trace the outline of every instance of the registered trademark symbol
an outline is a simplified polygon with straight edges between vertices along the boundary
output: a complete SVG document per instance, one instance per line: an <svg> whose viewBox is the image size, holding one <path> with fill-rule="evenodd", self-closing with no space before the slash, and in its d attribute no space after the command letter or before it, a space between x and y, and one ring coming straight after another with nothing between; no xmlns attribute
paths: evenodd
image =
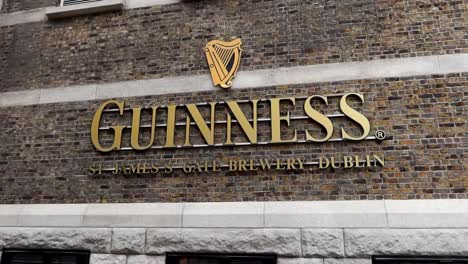
<svg viewBox="0 0 468 264"><path fill-rule="evenodd" d="M386 132L381 130L377 130L379 131L376 131L375 136L376 139L380 140L384 140L386 137Z"/></svg>

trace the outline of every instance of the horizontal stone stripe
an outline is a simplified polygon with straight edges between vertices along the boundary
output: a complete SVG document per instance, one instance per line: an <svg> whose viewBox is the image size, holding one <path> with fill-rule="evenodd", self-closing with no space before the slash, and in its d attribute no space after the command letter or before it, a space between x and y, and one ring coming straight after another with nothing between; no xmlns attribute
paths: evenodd
<svg viewBox="0 0 468 264"><path fill-rule="evenodd" d="M155 256L139 255L135 255L133 256L128 256L127 264L165 264L165 256ZM92 264L94 263L89 263Z"/></svg>
<svg viewBox="0 0 468 264"><path fill-rule="evenodd" d="M458 54L430 56L355 62L327 64L270 69L247 71L238 73L232 89L255 88L282 85L288 85L353 80L398 77L403 77L468 72L468 53ZM193 92L214 91L221 89L213 86L210 75L199 75L197 76L188 76L153 79L88 85L9 92L0 94L0 107L68 102L75 101L100 100L106 99Z"/></svg>
<svg viewBox="0 0 468 264"><path fill-rule="evenodd" d="M45 21L48 19L46 15L48 11L56 7L44 7L46 8L41 8L22 11L11 13L0 14L0 27L5 26L9 26L26 23ZM124 8L127 9L131 9L152 6L170 4L178 3L183 0L125 0L124 3L125 3Z"/></svg>
<svg viewBox="0 0 468 264"><path fill-rule="evenodd" d="M218 253L274 253L280 256L299 257L302 255L301 248L301 229L209 229L177 228L167 228L163 229L147 229L146 253L159 255L168 252Z"/></svg>
<svg viewBox="0 0 468 264"><path fill-rule="evenodd" d="M324 264L372 264L372 259L370 258L363 259L359 258L325 258L324 260Z"/></svg>
<svg viewBox="0 0 468 264"><path fill-rule="evenodd" d="M324 260L320 258L284 258L280 257L277 261L278 264L324 264Z"/></svg>
<svg viewBox="0 0 468 264"><path fill-rule="evenodd" d="M34 249L38 248L72 250L88 250L96 254L103 254L98 258L102 261L109 258L121 258L125 260L127 255L162 255L169 252L213 253L247 254L252 253L276 254L280 257L288 257L314 259L329 258L329 263L340 263L330 258L361 258L365 259L375 255L430 256L439 255L462 256L468 254L468 229L334 229L292 229L276 228L272 229L260 228L222 229L192 228L168 228L128 229L123 230L106 228L9 228L0 227L0 252L5 248L15 248ZM137 259L157 263L162 259L146 259L142 256Z"/></svg>
<svg viewBox="0 0 468 264"><path fill-rule="evenodd" d="M287 202L240 202L218 203L146 203L124 204L34 204L0 205L0 226L7 227L111 227L132 228L143 227L168 228L293 228L468 228L468 198L458 200L410 200L400 201L396 200L374 201L309 201Z"/></svg>
<svg viewBox="0 0 468 264"><path fill-rule="evenodd" d="M74 250L90 250L94 253L105 253L110 252L111 246L111 229L107 228L30 228L18 227L14 228L8 227L0 227L0 252L2 248L40 249L42 248L49 249Z"/></svg>
<svg viewBox="0 0 468 264"><path fill-rule="evenodd" d="M399 256L424 255L435 256L439 255L462 256L468 254L468 230L464 229L345 229L345 251L347 257L369 257L375 255L401 255Z"/></svg>

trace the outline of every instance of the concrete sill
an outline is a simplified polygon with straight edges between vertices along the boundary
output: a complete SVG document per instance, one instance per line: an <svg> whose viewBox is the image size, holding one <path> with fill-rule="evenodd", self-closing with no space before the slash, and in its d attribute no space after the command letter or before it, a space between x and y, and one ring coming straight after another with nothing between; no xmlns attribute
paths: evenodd
<svg viewBox="0 0 468 264"><path fill-rule="evenodd" d="M78 16L105 12L121 10L124 6L123 0L101 0L103 1L94 2L90 3L80 4L70 6L54 7L47 10L46 14L48 18L52 20L57 19Z"/></svg>

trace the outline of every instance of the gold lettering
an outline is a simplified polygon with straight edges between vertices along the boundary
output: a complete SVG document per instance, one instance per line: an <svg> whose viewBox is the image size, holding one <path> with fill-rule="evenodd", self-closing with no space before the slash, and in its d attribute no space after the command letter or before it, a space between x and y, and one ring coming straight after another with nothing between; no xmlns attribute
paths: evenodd
<svg viewBox="0 0 468 264"><path fill-rule="evenodd" d="M322 169L328 168L330 166L330 162L328 158L324 157L320 157L319 160L319 168Z"/></svg>
<svg viewBox="0 0 468 264"><path fill-rule="evenodd" d="M139 168L138 169L139 173L146 174L148 174L150 172L147 166L146 162L145 162L141 164L139 162L138 164Z"/></svg>
<svg viewBox="0 0 468 264"><path fill-rule="evenodd" d="M297 130L294 130L294 137L289 140L283 140L281 137L281 121L285 121L287 124L287 126L290 126L290 111L287 112L286 116L281 116L280 106L281 100L287 100L291 102L295 106L295 98L276 98L274 99L270 99L271 109L271 139L272 137L271 143L297 142Z"/></svg>
<svg viewBox="0 0 468 264"><path fill-rule="evenodd" d="M268 169L269 170L270 170L272 165L270 161L267 159L262 159L261 158L260 163L262 170Z"/></svg>
<svg viewBox="0 0 468 264"><path fill-rule="evenodd" d="M153 164L151 166L151 173L158 173L159 171L159 167L157 165Z"/></svg>
<svg viewBox="0 0 468 264"><path fill-rule="evenodd" d="M363 134L359 137L353 137L348 134L344 129L344 128L341 129L342 137L343 139L356 140L362 140L366 138L369 134L370 130L370 123L368 119L362 114L350 107L347 102L347 98L351 96L356 96L360 99L362 103L364 103L364 99L363 95L355 93L348 93L341 98L340 104L340 108L343 113L344 114L360 125L363 131Z"/></svg>
<svg viewBox="0 0 468 264"><path fill-rule="evenodd" d="M184 146L193 146L190 143L190 135L191 121L189 116L186 117L186 122L185 137L185 141Z"/></svg>
<svg viewBox="0 0 468 264"><path fill-rule="evenodd" d="M193 166L188 163L184 163L183 167L183 171L186 173L191 173L193 169Z"/></svg>
<svg viewBox="0 0 468 264"><path fill-rule="evenodd" d="M238 170L241 171L248 171L246 167L247 163L245 160L239 160L238 165L239 163L239 167Z"/></svg>
<svg viewBox="0 0 468 264"><path fill-rule="evenodd" d="M257 143L257 106L258 100L252 100L252 108L253 110L252 117L253 122L252 126L239 106L237 102L233 101L226 102L233 114L236 119L240 125L243 131L253 145ZM231 135L232 137L231 133L232 119L228 113L227 128L227 137L226 144L232 144Z"/></svg>
<svg viewBox="0 0 468 264"><path fill-rule="evenodd" d="M324 101L327 106L328 102L326 97L315 95L317 96L312 96L308 98L307 99L304 105L304 109L307 115L312 119L318 123L324 128L325 128L326 132L327 133L325 137L321 139L316 138L310 135L310 134L306 129L306 139L307 141L316 142L324 142L328 140L332 137L334 128L332 123L330 119L326 116L320 113L311 106L311 100L315 98L318 98Z"/></svg>
<svg viewBox="0 0 468 264"><path fill-rule="evenodd" d="M229 171L236 171L237 169L237 161L233 160L229 160Z"/></svg>
<svg viewBox="0 0 468 264"><path fill-rule="evenodd" d="M232 136L232 118L230 114L228 112L227 116L226 125L226 143L224 143L228 145L230 144L232 145L233 143L231 138Z"/></svg>
<svg viewBox="0 0 468 264"><path fill-rule="evenodd" d="M338 165L335 164L335 157L331 157L330 160L332 161L330 161L332 168L340 168L341 166L341 160L338 161Z"/></svg>
<svg viewBox="0 0 468 264"><path fill-rule="evenodd" d="M97 170L95 167L95 165L91 165L89 168L90 172L92 175L96 174Z"/></svg>
<svg viewBox="0 0 468 264"><path fill-rule="evenodd" d="M124 174L130 174L131 172L131 168L124 163L122 163L121 166L121 172Z"/></svg>
<svg viewBox="0 0 468 264"><path fill-rule="evenodd" d="M278 159L276 161L276 170L284 170L286 167L283 166L282 160Z"/></svg>
<svg viewBox="0 0 468 264"><path fill-rule="evenodd" d="M173 167L172 164L167 164L163 167L165 167L165 173L169 174L170 173L173 171Z"/></svg>
<svg viewBox="0 0 468 264"><path fill-rule="evenodd" d="M382 167L385 166L384 157L382 157L384 156L380 157L376 155L373 155L374 161L374 167L378 166L377 163Z"/></svg>
<svg viewBox="0 0 468 264"><path fill-rule="evenodd" d="M151 134L150 139L148 145L142 147L139 143L140 126L141 116L141 112L142 108L134 108L132 109L133 113L132 119L131 140L131 145L133 149L138 150L145 150L150 148L153 144L155 135L156 123L156 114L158 107L152 107L152 115Z"/></svg>
<svg viewBox="0 0 468 264"><path fill-rule="evenodd" d="M353 158L350 156L344 156L344 168L352 168L354 166L353 162Z"/></svg>
<svg viewBox="0 0 468 264"><path fill-rule="evenodd" d="M366 155L366 165L367 167L371 167L371 157L368 155Z"/></svg>
<svg viewBox="0 0 468 264"><path fill-rule="evenodd" d="M111 128L114 132L114 138L113 143L110 147L106 148L101 145L99 141L99 130L101 117L104 110L108 105L113 104L117 105L120 115L123 115L124 107L124 101L120 102L115 100L111 100L104 103L99 107L94 116L92 121L91 130L91 136L92 142L95 147L98 151L105 152L109 152L115 149L119 150L121 146L121 141L123 129L127 126L111 126Z"/></svg>
<svg viewBox="0 0 468 264"><path fill-rule="evenodd" d="M287 170L295 170L297 169L295 165L296 160L294 159L287 159Z"/></svg>
<svg viewBox="0 0 468 264"><path fill-rule="evenodd" d="M115 163L115 165L113 169L112 174L115 175L119 173L120 169L120 168L118 163Z"/></svg>
<svg viewBox="0 0 468 264"><path fill-rule="evenodd" d="M214 145L215 127L215 109L216 103L212 102L214 103L210 103L211 107L211 116L210 129L207 124L203 118L200 112L195 104L190 104L186 105L186 106L195 122L201 133L208 145Z"/></svg>
<svg viewBox="0 0 468 264"><path fill-rule="evenodd" d="M130 167L131 171L129 171L133 174L137 174L138 173L139 175L140 171L140 163L136 164L138 165L133 164L132 163Z"/></svg>
<svg viewBox="0 0 468 264"><path fill-rule="evenodd" d="M212 165L212 171L217 172L221 171L218 163L216 160L213 160Z"/></svg>
<svg viewBox="0 0 468 264"><path fill-rule="evenodd" d="M194 170L192 171L197 172L203 172L203 170L199 162L195 162Z"/></svg>
<svg viewBox="0 0 468 264"><path fill-rule="evenodd" d="M256 171L258 170L257 166L254 161L255 160L250 159L252 160L249 160L249 170L252 171Z"/></svg>
<svg viewBox="0 0 468 264"><path fill-rule="evenodd" d="M356 155L355 158L355 167L360 168L364 167L364 165L360 165L360 159L358 155Z"/></svg>
<svg viewBox="0 0 468 264"><path fill-rule="evenodd" d="M175 131L176 111L176 109L177 105L169 105L168 107L167 105L168 111L167 123L166 138L166 143L165 148L172 148L176 147L175 142L174 144Z"/></svg>
<svg viewBox="0 0 468 264"><path fill-rule="evenodd" d="M304 169L304 162L300 159L298 157L297 161L299 165L299 169L302 169L300 170Z"/></svg>

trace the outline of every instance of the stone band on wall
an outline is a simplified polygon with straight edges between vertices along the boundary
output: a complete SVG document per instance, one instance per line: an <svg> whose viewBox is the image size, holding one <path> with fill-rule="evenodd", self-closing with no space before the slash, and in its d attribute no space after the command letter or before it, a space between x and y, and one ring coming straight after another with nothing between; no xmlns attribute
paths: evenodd
<svg viewBox="0 0 468 264"><path fill-rule="evenodd" d="M0 227L81 227L85 228L96 227L165 228L468 228L468 200L461 199L451 200L400 200L334 201L261 202L188 203L146 203L124 204L6 204L0 205Z"/></svg>
<svg viewBox="0 0 468 264"><path fill-rule="evenodd" d="M40 248L68 250L88 250L95 254L138 255L163 255L168 252L261 254L275 254L281 257L296 258L369 258L374 255L395 255L418 256L441 255L462 256L468 254L468 229L387 229L377 228L363 229L346 228L342 229L256 228L217 229L195 228L150 228L146 229L132 228L8 228L1 227L0 232L0 249L9 248L35 249Z"/></svg>
<svg viewBox="0 0 468 264"><path fill-rule="evenodd" d="M326 64L316 65L291 67L240 72L236 78L232 89L255 88L273 86L353 80L431 75L468 72L468 53L460 54L418 57L369 61ZM99 84L53 88L0 93L0 107L54 103L77 101L99 100L103 99L168 94L220 90L214 86L208 74L197 76L188 76Z"/></svg>
<svg viewBox="0 0 468 264"><path fill-rule="evenodd" d="M468 254L468 200L424 200L390 201L380 201L273 202L201 203L169 204L75 204L0 205L0 248L38 248L80 250L91 250L91 264L118 263L146 263L163 264L165 259L162 255L168 252L265 254L275 254L280 257L279 264L311 263L369 263L372 255L406 255L410 256L437 255L459 256Z"/></svg>

